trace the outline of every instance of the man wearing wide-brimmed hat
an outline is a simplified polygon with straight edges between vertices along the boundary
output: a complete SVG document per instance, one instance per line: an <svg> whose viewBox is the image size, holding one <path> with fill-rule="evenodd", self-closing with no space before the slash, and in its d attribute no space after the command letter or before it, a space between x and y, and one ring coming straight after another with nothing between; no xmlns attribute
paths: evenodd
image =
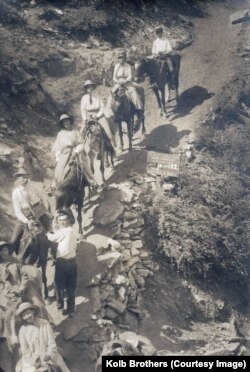
<svg viewBox="0 0 250 372"><path fill-rule="evenodd" d="M96 86L96 84L90 80L87 80L84 84L83 86L86 93L82 98L81 101L81 113L84 125L85 125L89 119L99 120L102 116L103 118L104 110L104 105L101 98L97 95L93 95L93 91L95 90Z"/></svg>
<svg viewBox="0 0 250 372"><path fill-rule="evenodd" d="M51 225L51 220L48 211L49 206L47 201L45 197L40 193L38 188L34 188L29 181L30 177L29 173L23 168L19 168L15 175L17 187L13 190L12 195L12 200L15 214L17 219L12 236L11 240L11 244L13 244L15 252L18 253L19 249L20 241L26 226L32 227L35 219L40 221L41 225L45 230L49 230Z"/></svg>

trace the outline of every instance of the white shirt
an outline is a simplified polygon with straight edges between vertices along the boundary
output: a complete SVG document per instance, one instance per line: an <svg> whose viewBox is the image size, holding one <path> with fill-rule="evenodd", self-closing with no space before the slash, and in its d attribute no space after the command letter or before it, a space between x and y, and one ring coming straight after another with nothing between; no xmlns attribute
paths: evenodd
<svg viewBox="0 0 250 372"><path fill-rule="evenodd" d="M90 118L90 114L88 113L95 112L96 112L96 115L97 119L103 116L104 110L104 105L101 99L98 97L91 95L87 94L83 96L81 100L81 114L84 121L89 119Z"/></svg>
<svg viewBox="0 0 250 372"><path fill-rule="evenodd" d="M28 221L23 212L23 210L30 210L32 215L32 205L42 200L40 196L38 196L36 191L32 189L34 188L29 183L28 187L20 186L19 186L13 190L12 195L12 200L15 214L18 219L19 220L24 223L27 223Z"/></svg>
<svg viewBox="0 0 250 372"><path fill-rule="evenodd" d="M70 227L61 228L54 232L56 233L47 233L47 236L50 241L59 243L58 244L57 251L57 258L61 258L68 259L74 258L76 256L77 244L77 235L76 231L73 226L68 226Z"/></svg>
<svg viewBox="0 0 250 372"><path fill-rule="evenodd" d="M152 48L152 54L154 54L158 55L160 53L168 53L172 51L172 47L170 41L167 39L162 39L158 38L154 40Z"/></svg>
<svg viewBox="0 0 250 372"><path fill-rule="evenodd" d="M115 83L125 83L131 81L132 81L132 70L131 66L127 63L124 63L122 66L119 62L118 64L116 64L114 68L113 79Z"/></svg>

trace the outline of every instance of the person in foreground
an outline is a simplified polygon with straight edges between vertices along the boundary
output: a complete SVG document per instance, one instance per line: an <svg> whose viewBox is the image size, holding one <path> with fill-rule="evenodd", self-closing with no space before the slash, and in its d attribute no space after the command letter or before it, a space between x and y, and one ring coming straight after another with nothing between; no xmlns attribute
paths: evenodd
<svg viewBox="0 0 250 372"><path fill-rule="evenodd" d="M71 210L68 209L58 211L57 221L58 223L58 229L53 233L47 233L47 236L50 241L58 243L56 254L55 275L55 279L54 279L57 303L57 307L62 310L63 314L72 317L75 306L75 293L77 277L76 252L77 248L77 233L74 227L75 220ZM67 309L64 310L64 290L66 291L67 297Z"/></svg>
<svg viewBox="0 0 250 372"><path fill-rule="evenodd" d="M21 360L21 372L70 372L63 359L58 352L53 331L49 322L48 321L37 316L38 308L34 305L28 302L24 302L19 305L16 312L16 316L21 318L22 324L19 333L19 339L22 357Z"/></svg>

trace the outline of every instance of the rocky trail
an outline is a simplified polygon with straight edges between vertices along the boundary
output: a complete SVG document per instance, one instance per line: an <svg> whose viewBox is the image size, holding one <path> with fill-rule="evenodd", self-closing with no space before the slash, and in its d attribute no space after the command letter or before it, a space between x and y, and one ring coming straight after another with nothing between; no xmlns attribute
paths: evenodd
<svg viewBox="0 0 250 372"><path fill-rule="evenodd" d="M180 79L180 101L177 107L174 99L170 101L167 118L157 118L157 107L155 97L146 85L146 134L144 138L136 134L131 152L126 150L127 144L125 140L125 150L117 156L114 169L106 170L107 184L99 188L96 194L86 201L84 211L84 239L79 238L77 261L78 265L77 310L71 320L58 313L55 303L49 304L48 309L55 323L58 334L57 341L72 372L94 371L96 361L103 347L114 335L129 330L149 338L159 354L204 355L238 355L249 350L240 342L233 316L229 320L225 315L223 302L192 281L168 270L162 261L155 254L144 217L150 207L149 193L153 194L157 192L154 178L146 175L147 150L178 154L182 154L191 137L195 138L195 130L212 112L224 87L233 77L242 62L237 50L241 36L241 24L231 25L230 18L231 14L246 8L246 1L236 1L230 0L225 2L208 2L203 7L203 17L194 18L193 43L182 51L182 57ZM46 151L53 141L49 135L37 136L32 132L29 136L29 143L43 141L45 184L49 182L51 170L47 168ZM54 85L52 77L43 82L47 89L60 91L61 84L66 82L67 78L60 79ZM10 183L9 177L5 175L5 210L8 209L8 198ZM49 264L48 274L52 296L53 265ZM79 117L79 103L75 96L73 102L75 115ZM105 99L109 88L101 86L97 90ZM6 149L15 148L15 144L10 142L6 145ZM155 350L149 347L148 355ZM3 228L3 234L6 234L6 224ZM184 161L182 166L191 166ZM195 161L199 162L198 152ZM77 80L77 74L71 81ZM79 83L73 89L78 90Z"/></svg>

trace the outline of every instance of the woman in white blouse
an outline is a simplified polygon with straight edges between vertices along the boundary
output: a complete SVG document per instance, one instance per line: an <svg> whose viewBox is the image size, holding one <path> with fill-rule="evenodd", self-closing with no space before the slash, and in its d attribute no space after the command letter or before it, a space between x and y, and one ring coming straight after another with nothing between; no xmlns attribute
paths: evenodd
<svg viewBox="0 0 250 372"><path fill-rule="evenodd" d="M58 352L53 331L49 322L48 321L37 316L38 308L32 304L27 302L23 302L19 306L16 313L16 316L21 318L22 324L19 333L19 339L22 357L21 362L22 372L37 372L48 371L50 366L54 366L59 367L60 371L65 372L70 372L59 352Z"/></svg>
<svg viewBox="0 0 250 372"><path fill-rule="evenodd" d="M84 85L84 88L86 92L86 94L82 96L81 103L81 113L83 121L84 125L85 124L91 119L98 120L102 117L103 117L104 109L104 105L100 97L96 95L93 95L93 91L95 90L96 86L91 80L87 80Z"/></svg>
<svg viewBox="0 0 250 372"><path fill-rule="evenodd" d="M115 83L114 87L112 91L116 92L118 88L122 85L122 86L126 87L128 94L129 95L137 110L142 110L143 106L142 101L139 94L138 93L136 88L141 88L136 83L132 81L132 69L130 65L126 62L126 55L125 51L123 51L119 53L118 57L119 63L116 64L114 68L113 79L114 83Z"/></svg>
<svg viewBox="0 0 250 372"><path fill-rule="evenodd" d="M91 186L96 186L96 181L90 169L89 162L84 150L84 146L80 138L79 133L73 126L73 119L64 113L60 118L59 123L62 129L58 133L57 137L52 149L55 157L56 163L54 179L52 185L52 191L56 186L56 185L62 181L71 168L70 161L73 154L78 154L80 161L82 164L85 175Z"/></svg>

